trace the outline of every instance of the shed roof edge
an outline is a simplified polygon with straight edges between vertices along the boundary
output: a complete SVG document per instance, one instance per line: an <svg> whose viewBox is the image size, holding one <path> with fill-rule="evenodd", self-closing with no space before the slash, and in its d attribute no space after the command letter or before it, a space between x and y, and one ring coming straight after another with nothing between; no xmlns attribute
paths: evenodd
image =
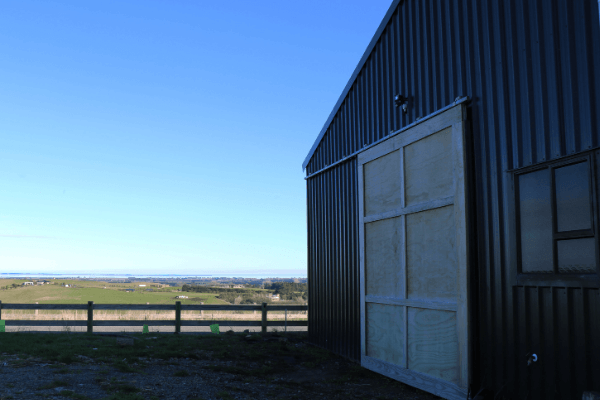
<svg viewBox="0 0 600 400"><path fill-rule="evenodd" d="M319 144L346 97L350 89L353 85L359 73L365 64L377 42L380 38L387 25L398 5L402 0L393 0L393 1L383 19L377 30L366 49L358 64L338 100L314 143L304 161L301 168L304 170L310 161Z"/></svg>

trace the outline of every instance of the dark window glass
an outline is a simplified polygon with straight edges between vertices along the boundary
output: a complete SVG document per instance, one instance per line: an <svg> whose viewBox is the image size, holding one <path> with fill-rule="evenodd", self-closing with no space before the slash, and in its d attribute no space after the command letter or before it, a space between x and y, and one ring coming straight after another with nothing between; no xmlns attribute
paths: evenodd
<svg viewBox="0 0 600 400"><path fill-rule="evenodd" d="M580 274L591 273L595 273L596 268L595 251L595 238L582 238L580 239L561 240L557 242L558 264L559 273L576 273Z"/></svg>
<svg viewBox="0 0 600 400"><path fill-rule="evenodd" d="M591 229L590 193L589 182L589 168L587 162L580 163L566 166L555 169L556 204L557 210L557 228L558 232L586 229Z"/></svg>
<svg viewBox="0 0 600 400"><path fill-rule="evenodd" d="M549 168L525 174L519 176L519 202L522 264L521 268L523 273L553 273L552 245L553 241L552 230L552 221L550 177Z"/></svg>

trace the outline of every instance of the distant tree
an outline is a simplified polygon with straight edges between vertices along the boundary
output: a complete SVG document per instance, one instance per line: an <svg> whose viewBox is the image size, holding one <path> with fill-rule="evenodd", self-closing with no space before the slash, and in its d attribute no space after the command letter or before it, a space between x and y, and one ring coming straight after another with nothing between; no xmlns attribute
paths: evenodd
<svg viewBox="0 0 600 400"><path fill-rule="evenodd" d="M265 289L273 290L275 294L279 294L282 300L292 300L300 295L300 296L304 297L307 292L308 288L306 283L280 282L276 282L269 284L265 284Z"/></svg>

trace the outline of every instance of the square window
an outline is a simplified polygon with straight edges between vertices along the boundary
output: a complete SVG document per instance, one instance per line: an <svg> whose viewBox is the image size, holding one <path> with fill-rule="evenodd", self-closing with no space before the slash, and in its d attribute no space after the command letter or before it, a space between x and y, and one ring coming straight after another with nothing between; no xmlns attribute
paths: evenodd
<svg viewBox="0 0 600 400"><path fill-rule="evenodd" d="M594 273L596 268L595 251L595 242L594 238L582 238L578 239L562 240L557 242L558 264L558 272L562 273L587 274Z"/></svg>
<svg viewBox="0 0 600 400"><path fill-rule="evenodd" d="M596 232L596 180L597 172L591 167L598 165L597 154L579 155L566 160L560 160L523 169L514 173L516 209L517 247L517 281L538 284L555 281L566 282L582 281L591 278L598 284L598 238Z"/></svg>
<svg viewBox="0 0 600 400"><path fill-rule="evenodd" d="M542 169L519 176L519 195L521 244L521 265L523 273L553 273L552 230L552 217L550 177L548 169Z"/></svg>
<svg viewBox="0 0 600 400"><path fill-rule="evenodd" d="M554 169L555 180L557 218L557 228L558 232L588 229L592 228L591 219L591 213L589 175L589 166L587 162L580 162L582 163L573 164Z"/></svg>

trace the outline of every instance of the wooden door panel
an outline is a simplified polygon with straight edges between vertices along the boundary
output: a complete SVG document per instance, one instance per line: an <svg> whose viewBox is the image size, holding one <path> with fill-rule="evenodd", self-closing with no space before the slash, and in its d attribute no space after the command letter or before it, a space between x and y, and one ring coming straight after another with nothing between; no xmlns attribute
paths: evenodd
<svg viewBox="0 0 600 400"><path fill-rule="evenodd" d="M401 186L402 182L399 178L399 173L401 166L400 151L396 151L367 163L364 167L365 202L364 203L365 215L369 215L383 213L394 209L401 206L401 201L402 193Z"/></svg>
<svg viewBox="0 0 600 400"><path fill-rule="evenodd" d="M377 296L400 297L404 297L404 274L401 263L404 257L404 248L402 247L404 232L402 217L397 217L369 223L365 225L365 249L366 257L365 262L366 266L365 273L366 294ZM375 266L374 268L368 268L369 264Z"/></svg>
<svg viewBox="0 0 600 400"><path fill-rule="evenodd" d="M367 347L366 352L368 356L397 365L405 366L405 356L404 352L405 346L405 324L404 307L392 305L387 305L375 303L367 303L366 312L366 317Z"/></svg>
<svg viewBox="0 0 600 400"><path fill-rule="evenodd" d="M452 155L452 130L448 128L409 145L404 148L405 170L405 176L406 206L454 195Z"/></svg>
<svg viewBox="0 0 600 400"><path fill-rule="evenodd" d="M407 295L409 299L418 299L434 301L446 301L457 302L457 257L455 245L455 238L456 232L453 206L446 206L412 214L406 216L407 258L406 266L407 278Z"/></svg>
<svg viewBox="0 0 600 400"><path fill-rule="evenodd" d="M408 306L408 369L425 373L452 383L458 383L458 344L456 318L456 312L414 308Z"/></svg>
<svg viewBox="0 0 600 400"><path fill-rule="evenodd" d="M467 257L464 169L464 108L458 105L379 144L358 155L359 203L359 231L361 274L361 362L365 367L449 399L464 399L467 393L468 380Z"/></svg>

